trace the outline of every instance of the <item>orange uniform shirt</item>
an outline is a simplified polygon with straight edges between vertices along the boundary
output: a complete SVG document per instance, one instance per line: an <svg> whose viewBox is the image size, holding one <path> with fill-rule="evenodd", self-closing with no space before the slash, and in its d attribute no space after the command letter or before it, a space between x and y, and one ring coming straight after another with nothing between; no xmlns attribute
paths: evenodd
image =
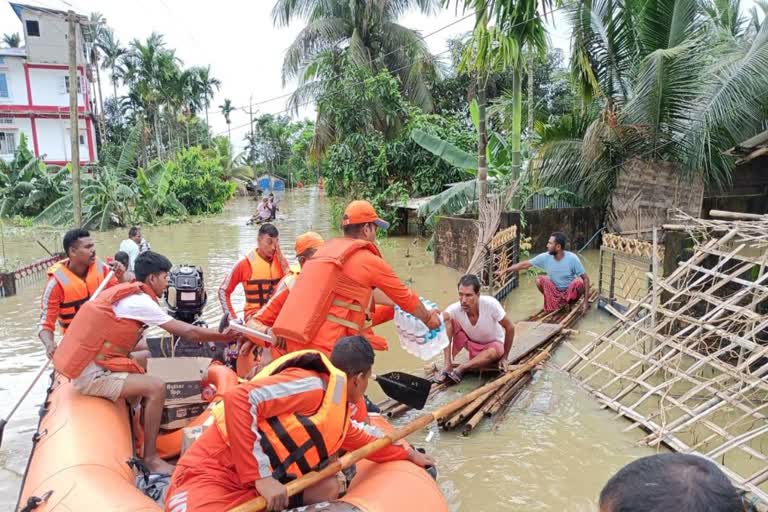
<svg viewBox="0 0 768 512"><path fill-rule="evenodd" d="M251 279L252 269L250 261L246 258L242 258L224 280L221 285L218 291L218 297L223 311L228 311L232 318L237 318L238 316L232 305L231 299L231 295L237 287L239 285ZM284 273L280 272L280 274L273 276L276 279L282 278Z"/></svg>
<svg viewBox="0 0 768 512"><path fill-rule="evenodd" d="M64 291L60 283L54 277L50 277L47 283L41 299L41 312L38 332L47 330L55 333L56 322L58 318L61 305L64 299ZM107 285L109 287L119 284L117 278L113 276ZM105 276L109 273L110 269L106 264L103 271Z"/></svg>

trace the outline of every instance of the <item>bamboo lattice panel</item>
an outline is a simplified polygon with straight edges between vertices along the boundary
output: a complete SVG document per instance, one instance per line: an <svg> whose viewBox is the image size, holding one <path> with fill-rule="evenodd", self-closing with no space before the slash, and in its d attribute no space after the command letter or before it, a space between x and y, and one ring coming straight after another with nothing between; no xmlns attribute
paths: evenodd
<svg viewBox="0 0 768 512"><path fill-rule="evenodd" d="M632 238L624 237L616 234L604 233L602 240L603 247L612 249L617 252L633 256L651 259L653 251L653 244L649 242ZM663 246L657 246L657 255L658 261L663 261L664 257L664 250Z"/></svg>
<svg viewBox="0 0 768 512"><path fill-rule="evenodd" d="M629 429L640 427L648 433L642 442L650 446L666 445L676 451L701 455L717 463L736 484L764 504L768 502L768 343L768 219L751 222L704 221L686 217L687 227L699 241L693 256L667 278L658 280L657 294L649 293L623 314L614 312L620 319L564 366L601 402L632 422Z"/></svg>

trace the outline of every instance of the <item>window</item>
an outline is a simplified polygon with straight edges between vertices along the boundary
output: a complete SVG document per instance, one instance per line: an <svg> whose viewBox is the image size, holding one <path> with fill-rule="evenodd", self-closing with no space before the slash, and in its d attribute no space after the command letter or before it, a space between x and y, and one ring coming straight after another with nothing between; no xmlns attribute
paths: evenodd
<svg viewBox="0 0 768 512"><path fill-rule="evenodd" d="M64 78L65 82L65 90L68 95L70 91L69 82L69 76L65 76ZM81 81L78 77L77 82L77 92L78 94L82 93L81 82Z"/></svg>
<svg viewBox="0 0 768 512"><path fill-rule="evenodd" d="M6 132L0 132L0 154L6 155L10 154L14 154L16 149L15 138L15 134Z"/></svg>
<svg viewBox="0 0 768 512"><path fill-rule="evenodd" d="M5 56L0 56L0 65L4 65L6 64L5 60Z"/></svg>
<svg viewBox="0 0 768 512"><path fill-rule="evenodd" d="M26 26L27 36L31 36L38 37L40 36L39 22L35 20L26 20Z"/></svg>
<svg viewBox="0 0 768 512"><path fill-rule="evenodd" d="M10 98L9 93L8 82L6 73L0 73L0 98Z"/></svg>
<svg viewBox="0 0 768 512"><path fill-rule="evenodd" d="M81 133L79 135L79 143L81 146L85 146L86 144L86 138L85 134Z"/></svg>

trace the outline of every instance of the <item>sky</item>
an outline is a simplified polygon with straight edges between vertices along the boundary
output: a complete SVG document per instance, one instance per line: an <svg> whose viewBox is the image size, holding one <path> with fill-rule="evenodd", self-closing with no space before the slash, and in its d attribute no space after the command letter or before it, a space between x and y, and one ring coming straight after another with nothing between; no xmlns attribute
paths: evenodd
<svg viewBox="0 0 768 512"><path fill-rule="evenodd" d="M243 137L248 129L248 104L254 103L254 113L284 113L288 94L294 84L282 85L281 70L284 53L303 26L299 21L288 27L274 28L271 15L273 0L221 0L214 2L199 0L28 0L19 2L61 10L71 9L86 15L95 11L102 13L122 44L127 45L133 38L144 39L154 31L163 34L168 47L175 48L185 66L211 65L212 75L223 83L211 104L209 119L214 134L227 134L227 126L218 106L228 97L238 109L231 114L232 141L237 150L243 147ZM401 25L421 31L433 53L445 52L447 39L471 31L474 16L468 16L452 8L433 16L425 16L415 12L409 13L400 20ZM548 27L552 46L568 51L570 32L568 25L556 13L554 25ZM0 4L0 33L15 32L23 33L21 25L9 4ZM102 86L106 97L112 89L109 81L102 74ZM311 107L300 112L300 117L314 117ZM752 0L746 0L742 6L745 10L751 8Z"/></svg>

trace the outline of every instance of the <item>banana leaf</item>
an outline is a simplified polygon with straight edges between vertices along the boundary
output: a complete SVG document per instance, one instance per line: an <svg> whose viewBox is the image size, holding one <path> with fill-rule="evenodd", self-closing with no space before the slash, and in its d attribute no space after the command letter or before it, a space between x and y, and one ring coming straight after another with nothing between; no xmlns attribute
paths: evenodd
<svg viewBox="0 0 768 512"><path fill-rule="evenodd" d="M441 158L450 164L462 169L473 170L477 168L477 156L464 151L448 142L443 140L420 129L412 129L411 134L412 140L429 152Z"/></svg>

